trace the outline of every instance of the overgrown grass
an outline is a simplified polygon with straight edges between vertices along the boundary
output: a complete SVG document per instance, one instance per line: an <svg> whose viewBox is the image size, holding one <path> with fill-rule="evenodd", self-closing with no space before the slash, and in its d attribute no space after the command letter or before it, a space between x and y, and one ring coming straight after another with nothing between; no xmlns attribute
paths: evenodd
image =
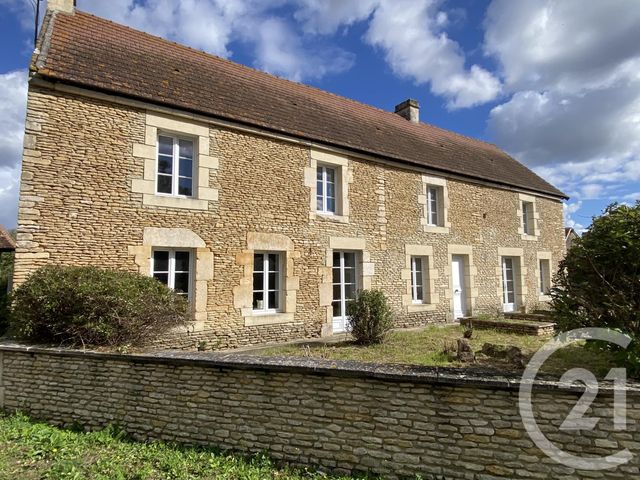
<svg viewBox="0 0 640 480"><path fill-rule="evenodd" d="M312 342L303 344L284 345L256 351L257 355L309 356L319 358L342 360L353 360L367 362L413 364L431 366L445 366L475 368L494 368L516 371L521 369L503 360L478 357L477 364L464 364L457 361L453 355L445 353L445 344L455 344L456 340L462 337L465 328L457 326L444 327L432 326L417 330L391 332L382 344L364 347L357 345L345 338L343 342L325 344ZM575 344L556 352L544 365L541 372L551 374L563 374L568 368L580 367L589 369L598 376L604 376L616 363L611 355L586 348L584 344ZM531 356L551 338L501 332L494 330L481 330L475 329L470 342L474 351L479 351L485 343L516 346L522 349L524 356Z"/></svg>
<svg viewBox="0 0 640 480"><path fill-rule="evenodd" d="M281 480L324 479L329 478L320 473L277 466L263 454L247 458L226 454L209 449L183 447L162 443L138 443L128 440L124 433L113 428L91 433L56 428L45 424L31 421L24 415L7 416L0 414L0 480L70 479L75 480L187 480L196 479L237 480L241 479L252 480L277 479Z"/></svg>

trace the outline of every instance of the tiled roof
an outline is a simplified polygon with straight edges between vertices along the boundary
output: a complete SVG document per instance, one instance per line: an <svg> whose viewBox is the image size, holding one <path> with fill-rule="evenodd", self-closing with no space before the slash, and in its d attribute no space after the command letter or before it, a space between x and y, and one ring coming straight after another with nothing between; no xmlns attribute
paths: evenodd
<svg viewBox="0 0 640 480"><path fill-rule="evenodd" d="M0 225L0 251L11 251L15 250L16 245L12 237L6 229Z"/></svg>
<svg viewBox="0 0 640 480"><path fill-rule="evenodd" d="M396 114L382 110L308 86L283 79L81 12L71 14L57 13L46 21L42 34L41 54L35 58L31 68L43 77L187 110L355 151L432 169L560 197L565 195L526 167L495 146L427 124L410 122Z"/></svg>

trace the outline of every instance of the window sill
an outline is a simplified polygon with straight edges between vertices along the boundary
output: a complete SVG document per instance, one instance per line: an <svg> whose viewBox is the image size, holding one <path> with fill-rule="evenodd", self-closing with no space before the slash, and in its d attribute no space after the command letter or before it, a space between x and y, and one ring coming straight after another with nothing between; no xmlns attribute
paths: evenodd
<svg viewBox="0 0 640 480"><path fill-rule="evenodd" d="M520 235L522 239L528 241L537 241L538 239L538 235L535 235L525 234L524 233Z"/></svg>
<svg viewBox="0 0 640 480"><path fill-rule="evenodd" d="M205 211L209 209L209 201L207 200L188 197L182 197L162 195L143 194L143 204L149 206L153 206L169 208L173 208L193 210L201 210Z"/></svg>
<svg viewBox="0 0 640 480"><path fill-rule="evenodd" d="M429 233L435 233L446 234L450 233L450 231L449 227L440 226L432 225L424 225L424 232Z"/></svg>
<svg viewBox="0 0 640 480"><path fill-rule="evenodd" d="M316 217L321 219L326 220L332 221L340 223L349 223L349 217L347 216L328 213L324 212L319 212L317 211L313 213L315 213Z"/></svg>
<svg viewBox="0 0 640 480"><path fill-rule="evenodd" d="M552 296L548 295L539 294L538 299L538 301L543 302L547 302L551 301L551 297Z"/></svg>
<svg viewBox="0 0 640 480"><path fill-rule="evenodd" d="M277 324L290 323L294 322L294 313L286 313L282 312L278 313L268 313L270 312L262 313L256 312L244 317L244 326L251 326L270 325Z"/></svg>
<svg viewBox="0 0 640 480"><path fill-rule="evenodd" d="M436 310L436 305L434 304L411 304L413 305L408 305L407 308L408 313L415 313L419 312L432 311Z"/></svg>

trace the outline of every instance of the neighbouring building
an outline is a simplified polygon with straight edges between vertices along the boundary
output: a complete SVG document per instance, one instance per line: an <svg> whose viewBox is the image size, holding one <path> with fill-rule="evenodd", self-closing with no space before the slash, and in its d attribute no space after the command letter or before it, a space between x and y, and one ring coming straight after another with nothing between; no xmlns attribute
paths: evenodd
<svg viewBox="0 0 640 480"><path fill-rule="evenodd" d="M573 227L566 227L565 230L565 237L566 251L568 251L572 246L575 240L576 239L580 237Z"/></svg>
<svg viewBox="0 0 640 480"><path fill-rule="evenodd" d="M554 270L565 251L562 200L567 196L495 146L420 122L418 102L407 100L390 113L315 88L295 83L77 11L72 0L50 0L36 51L31 62L14 281L19 285L34 270L46 264L92 265L143 272L182 292L192 303L195 321L187 333L176 333L166 344L188 347L201 340L222 347L333 334L346 328L346 304L359 289L382 288L396 312L396 326L417 326L480 313L543 308Z"/></svg>

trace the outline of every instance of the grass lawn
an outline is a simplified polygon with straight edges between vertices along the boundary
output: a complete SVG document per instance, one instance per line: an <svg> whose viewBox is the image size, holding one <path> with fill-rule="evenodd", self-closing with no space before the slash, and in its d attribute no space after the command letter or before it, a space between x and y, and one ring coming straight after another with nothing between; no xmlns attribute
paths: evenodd
<svg viewBox="0 0 640 480"><path fill-rule="evenodd" d="M92 433L85 433L59 429L48 425L31 421L23 415L5 416L0 413L0 480L64 479L77 480L83 479L124 480L174 480L199 479L234 480L239 479L255 480L278 479L282 480L327 479L326 475L287 468L279 468L263 455L247 458L223 454L213 450L182 447L160 443L138 443L129 441L120 433L113 429Z"/></svg>
<svg viewBox="0 0 640 480"><path fill-rule="evenodd" d="M366 362L415 364L430 366L444 366L476 368L496 368L516 371L521 369L503 360L478 357L477 364L462 364L451 355L444 352L445 343L454 344L458 338L462 338L464 328L459 326L431 326L420 330L400 331L391 332L383 344L367 347L359 346L346 339L342 342L325 344L321 343L292 344L255 351L256 355L277 355L315 357L329 359L355 360ZM544 365L541 372L551 374L562 374L569 368L578 367L587 368L598 376L603 376L616 364L610 355L587 348L582 344L574 344L555 353ZM551 338L500 332L493 330L483 330L475 329L470 341L474 351L479 351L485 343L516 346L521 348L525 356L529 357Z"/></svg>

